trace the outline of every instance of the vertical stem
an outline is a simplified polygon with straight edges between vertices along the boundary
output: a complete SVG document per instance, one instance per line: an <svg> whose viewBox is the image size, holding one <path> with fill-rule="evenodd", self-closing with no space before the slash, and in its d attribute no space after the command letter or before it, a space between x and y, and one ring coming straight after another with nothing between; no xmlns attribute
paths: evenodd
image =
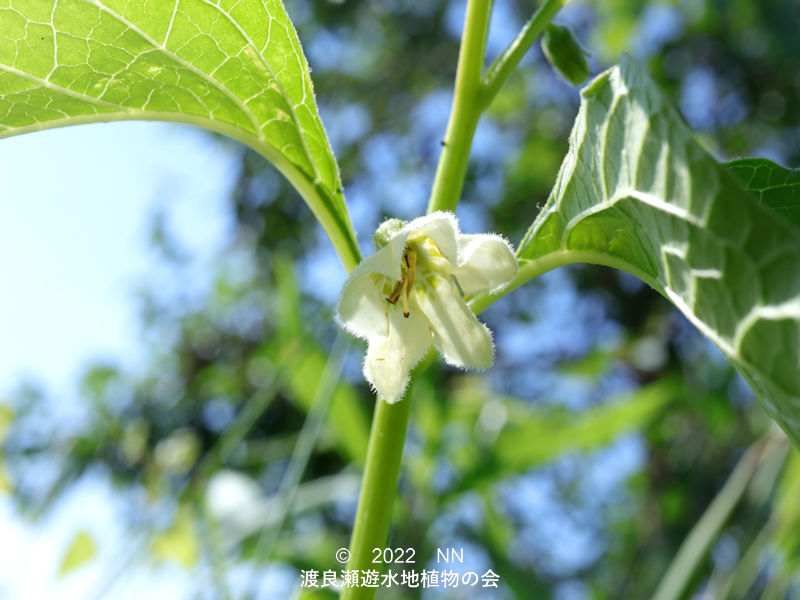
<svg viewBox="0 0 800 600"><path fill-rule="evenodd" d="M509 50L493 65L487 81L482 80L486 41L493 0L468 0L457 68L453 103L428 207L428 213L438 210L455 210L461 195L473 138L481 113L521 56L555 13L567 0L547 0ZM393 405L378 399L372 425L361 492L349 549L351 553L348 570L372 570L373 548L384 548L388 536L410 412L410 402L408 398ZM342 600L372 600L377 588L345 587L341 596Z"/></svg>
<svg viewBox="0 0 800 600"><path fill-rule="evenodd" d="M455 210L463 187L471 145L480 115L481 78L492 3L492 0L468 0L456 75L453 104L436 173L428 208L429 213L438 210Z"/></svg>
<svg viewBox="0 0 800 600"><path fill-rule="evenodd" d="M364 475L354 527L349 548L351 557L347 568L351 570L366 570L376 568L372 563L372 549L376 547L383 548L387 540L400 470L400 465L409 419L411 402L408 393L404 399L392 405L378 398L371 430ZM375 588L361 587L343 588L341 600L371 600L376 592Z"/></svg>
<svg viewBox="0 0 800 600"><path fill-rule="evenodd" d="M367 570L372 568L372 548L383 548L387 540L400 469L400 465L410 414L410 398L390 405L379 398L376 404L368 448L363 482L349 549L351 553L348 570ZM470 148L480 113L481 79L492 0L468 0L457 70L453 105L431 195L428 211L455 209L462 190ZM375 588L354 587L343 589L341 600L371 600L376 592Z"/></svg>

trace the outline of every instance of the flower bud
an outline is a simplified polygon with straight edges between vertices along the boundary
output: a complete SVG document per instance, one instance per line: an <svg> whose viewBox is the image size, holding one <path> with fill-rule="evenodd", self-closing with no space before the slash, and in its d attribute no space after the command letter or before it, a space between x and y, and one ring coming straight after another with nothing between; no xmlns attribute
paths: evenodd
<svg viewBox="0 0 800 600"><path fill-rule="evenodd" d="M574 85L580 85L589 75L589 68L586 58L587 53L579 44L568 27L550 24L545 31L541 43L542 49L547 59L563 79Z"/></svg>
<svg viewBox="0 0 800 600"><path fill-rule="evenodd" d="M401 230L405 223L399 219L393 218L383 221L373 235L373 239L376 250L379 250L387 245L390 239L391 239Z"/></svg>

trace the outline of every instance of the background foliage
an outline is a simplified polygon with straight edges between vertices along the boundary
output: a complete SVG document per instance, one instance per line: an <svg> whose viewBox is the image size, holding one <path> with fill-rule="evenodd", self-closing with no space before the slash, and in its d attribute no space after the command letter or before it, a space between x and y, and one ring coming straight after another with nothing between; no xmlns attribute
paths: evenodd
<svg viewBox="0 0 800 600"><path fill-rule="evenodd" d="M589 265L551 272L503 299L484 313L498 344L497 365L484 377L456 373L435 363L417 378L410 399L415 404L390 545L417 548L417 565L428 564L437 546L465 546L471 564L499 572L505 591L497 597L650 598L673 558L714 499L742 496L705 545L690 537L701 551L685 597L788 598L797 593L800 464L729 364L663 298L625 274ZM347 545L373 401L359 374L361 349L338 333L330 315L338 283L321 275L336 259L309 212L286 182L260 157L243 149L238 185L231 201L237 224L208 297L194 305L147 290L141 296L141 316L151 360L145 372L125 372L113 364L88 365L81 394L92 408L90 422L69 432L47 419L47 398L31 386L21 386L0 409L5 475L0 482L25 514L42 515L86 473L101 468L112 475L127 510L134 560L175 563L198 572L197 585L185 597L257 597L259 576L279 563L291 589L297 569L332 569L334 549ZM463 3L351 2L289 2L287 7L305 47L322 116L341 166L344 186L362 248L383 216L412 217L423 212L449 105ZM595 72L616 61L622 49L644 62L707 146L720 159L764 155L788 167L800 165L800 78L796 4L788 0L707 2L575 2L555 21L572 26ZM466 231L497 230L518 241L550 192L577 108L577 90L557 78L537 47L508 82L479 129L459 214ZM531 2L497 2L488 52L496 55L533 10ZM153 245L179 277L183 259L165 223L153 222ZM92 539L79 530L62 563L66 574L94 556ZM738 491L725 482L750 447L759 453ZM43 489L35 473L41 464L58 465L59 478ZM250 567L251 581L232 590L231 575L241 564ZM235 490L236 503L224 504L220 490Z"/></svg>

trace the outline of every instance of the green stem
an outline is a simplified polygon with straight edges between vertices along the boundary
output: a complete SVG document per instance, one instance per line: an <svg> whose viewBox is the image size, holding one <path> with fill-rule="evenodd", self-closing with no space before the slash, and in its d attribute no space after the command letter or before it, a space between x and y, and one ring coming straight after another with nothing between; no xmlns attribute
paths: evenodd
<svg viewBox="0 0 800 600"><path fill-rule="evenodd" d="M409 420L411 402L407 393L406 398L394 404L389 404L381 399L377 400L367 453L365 470L354 527L349 548L351 557L347 568L351 570L367 570L381 568L372 563L373 548L383 548L387 541L394 501L396 497L401 458ZM377 589L365 587L343 588L341 600L372 600Z"/></svg>
<svg viewBox="0 0 800 600"><path fill-rule="evenodd" d="M496 95L510 74L516 67L530 47L543 31L558 11L565 5L568 0L546 0L526 24L517 36L487 70L482 82L481 109L485 108Z"/></svg>
<svg viewBox="0 0 800 600"><path fill-rule="evenodd" d="M473 138L481 112L480 100L481 96L481 78L492 3L491 0L468 0L457 69L453 104L436 173L428 208L428 213L438 210L455 210L461 195Z"/></svg>
<svg viewBox="0 0 800 600"><path fill-rule="evenodd" d="M492 294L487 292L475 295L467 302L474 313L478 314L495 302L523 284L549 271L562 266L579 263L595 264L614 268L628 272L663 294L663 288L659 282L651 276L634 265L610 255L599 252L570 250L557 250L534 259L523 259L518 256L519 264L519 269L513 280L499 292Z"/></svg>
<svg viewBox="0 0 800 600"><path fill-rule="evenodd" d="M363 483L349 549L351 553L348 570L368 570L376 567L372 562L373 548L384 548L388 536L410 412L410 398L394 404L389 404L379 399L376 404L367 453ZM468 0L464 28L458 62L453 105L431 195L428 212L439 210L454 210L458 202L465 177L470 148L480 114L481 79L492 0ZM375 588L353 587L344 589L341 598L345 600L371 600L376 592Z"/></svg>
<svg viewBox="0 0 800 600"><path fill-rule="evenodd" d="M481 114L521 57L557 11L568 0L546 0L510 47L492 66L483 81L482 74L492 4L492 0L468 0L457 68L453 104L429 202L428 213L438 210L455 210L461 195L473 138ZM407 398L393 405L378 399L371 429L363 482L349 550L351 554L348 570L367 570L376 568L372 562L373 548L384 548L388 536L410 412L410 400ZM345 600L370 600L375 596L376 588L349 587L344 589L341 598Z"/></svg>

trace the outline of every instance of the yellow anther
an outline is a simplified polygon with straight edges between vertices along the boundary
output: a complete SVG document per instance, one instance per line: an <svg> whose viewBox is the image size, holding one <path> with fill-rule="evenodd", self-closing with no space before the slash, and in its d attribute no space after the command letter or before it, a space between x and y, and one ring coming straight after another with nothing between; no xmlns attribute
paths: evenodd
<svg viewBox="0 0 800 600"><path fill-rule="evenodd" d="M416 251L407 247L404 256L403 274L401 280L397 282L390 295L386 298L389 303L394 304L402 297L403 314L407 319L410 314L408 295L415 282L416 262Z"/></svg>
<svg viewBox="0 0 800 600"><path fill-rule="evenodd" d="M409 307L408 299L409 285L409 279L404 279L402 287L403 314L405 318L408 318L410 314Z"/></svg>

